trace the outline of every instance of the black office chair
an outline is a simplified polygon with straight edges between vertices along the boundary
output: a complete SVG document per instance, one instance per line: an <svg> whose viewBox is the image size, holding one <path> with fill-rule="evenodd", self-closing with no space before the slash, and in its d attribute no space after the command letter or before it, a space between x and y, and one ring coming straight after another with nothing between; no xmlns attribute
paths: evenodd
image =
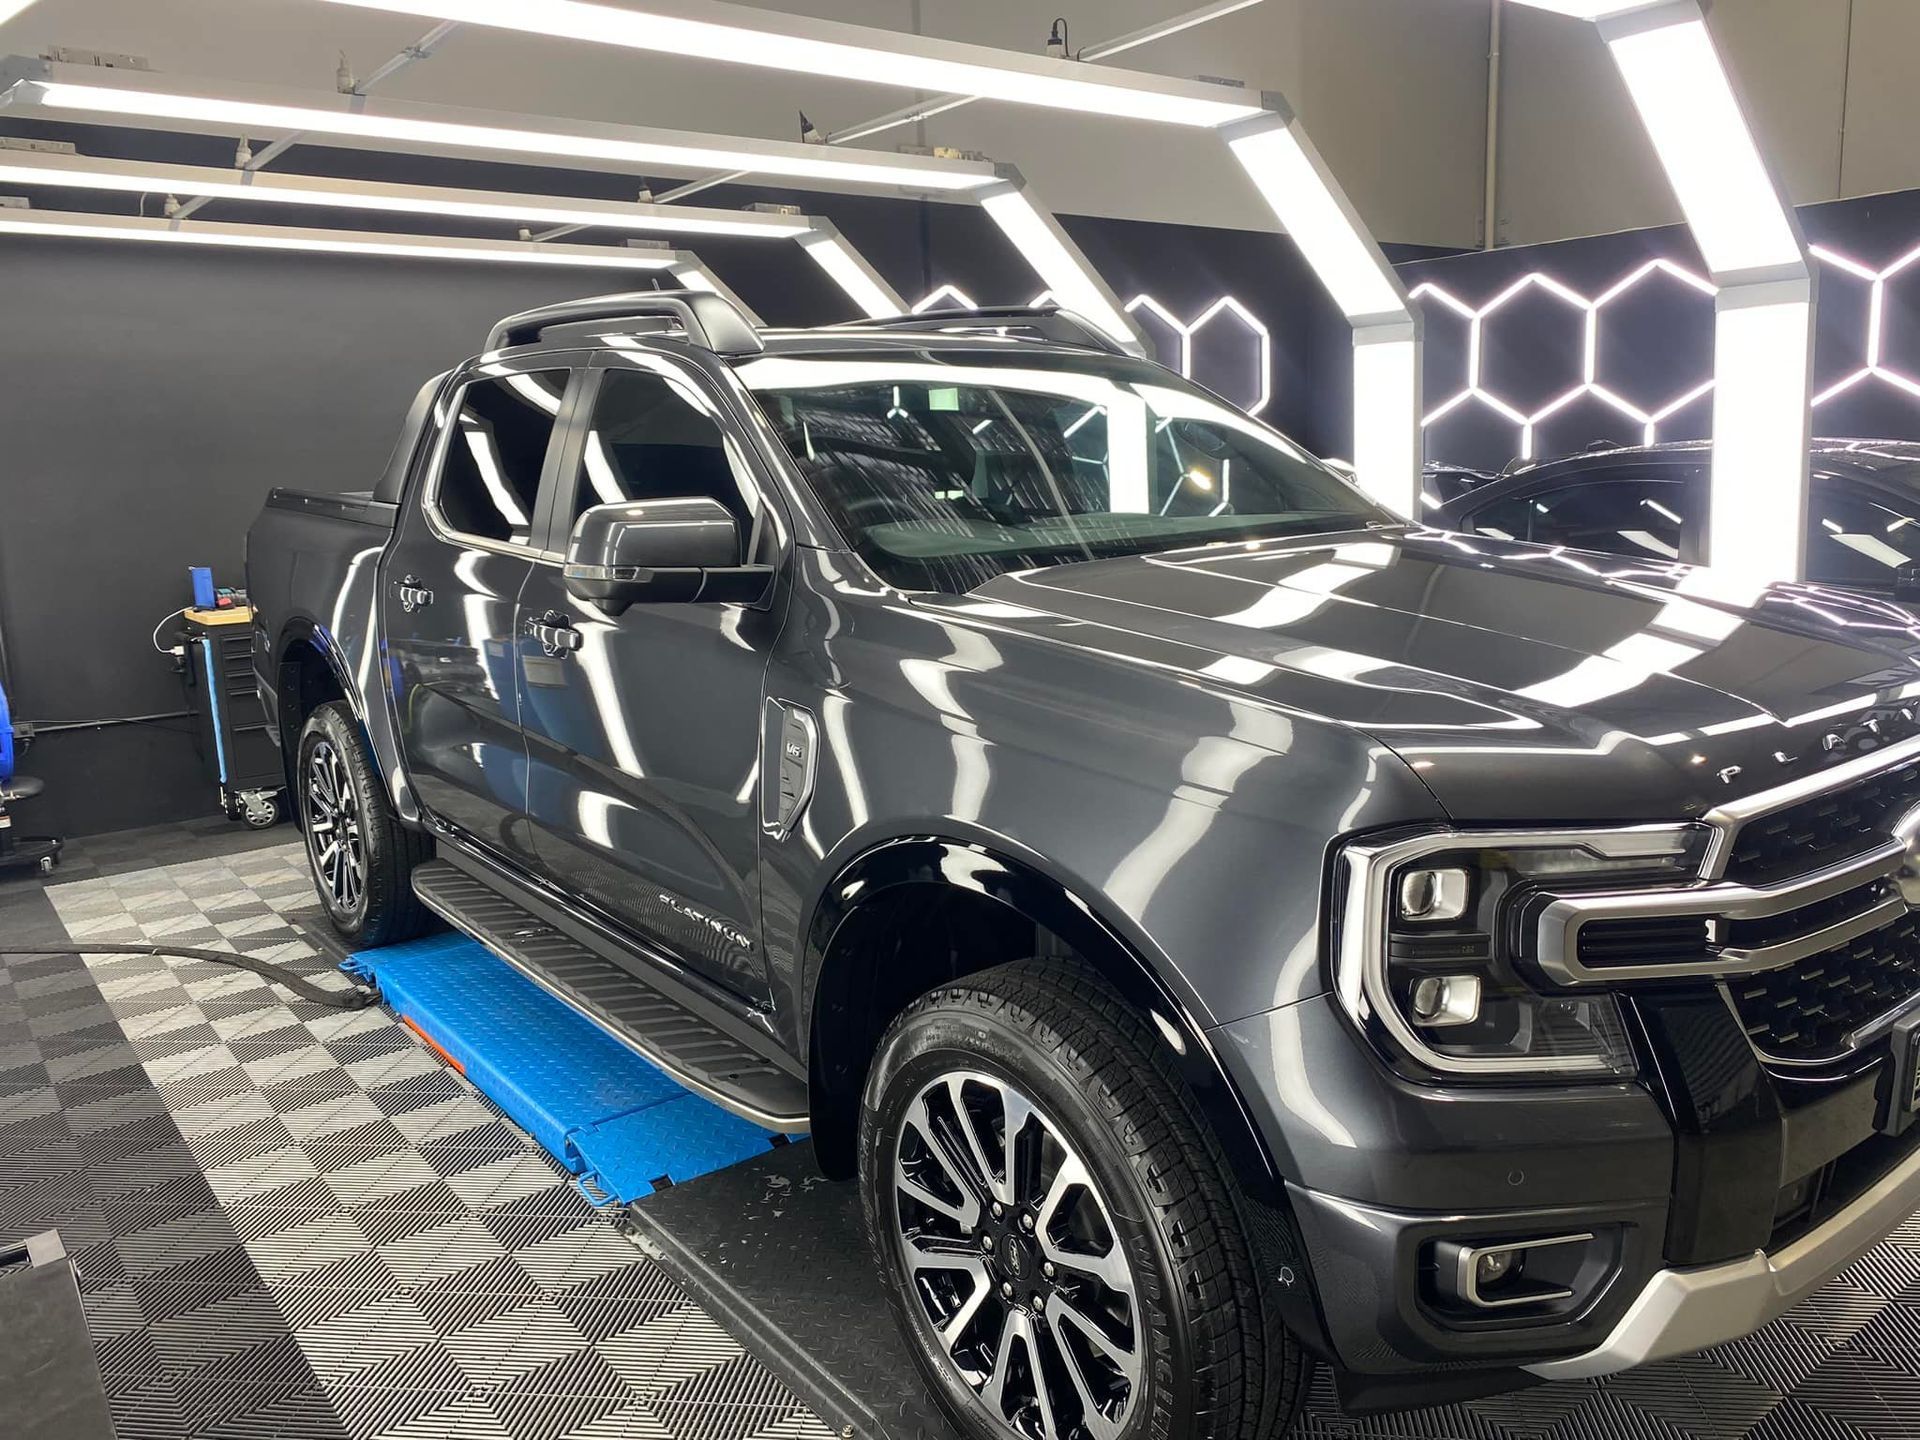
<svg viewBox="0 0 1920 1440"><path fill-rule="evenodd" d="M14 770L16 755L32 737L30 727L13 725L4 686L0 684L0 871L23 867L35 867L43 873L52 873L64 843L59 838L44 836L23 836L15 833L12 808L16 803L40 795L44 786L38 779L18 774Z"/></svg>

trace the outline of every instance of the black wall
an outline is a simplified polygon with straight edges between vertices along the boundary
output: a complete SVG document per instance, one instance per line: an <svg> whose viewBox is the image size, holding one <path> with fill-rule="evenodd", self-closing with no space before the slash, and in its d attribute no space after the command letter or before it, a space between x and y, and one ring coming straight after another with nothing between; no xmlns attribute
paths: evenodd
<svg viewBox="0 0 1920 1440"><path fill-rule="evenodd" d="M1441 258L1400 267L1419 299L1426 319L1425 399L1430 413L1468 385L1468 320L1420 286L1432 284L1479 312L1528 275L1545 275L1587 299L1598 299L1651 261L1663 259L1700 276L1705 270L1686 230L1673 227ZM1877 275L1920 249L1920 191L1805 206L1798 217L1816 256L1819 297L1814 384L1816 395L1866 366L1872 283L1818 251L1843 256ZM1656 270L1599 308L1595 380L1648 414L1696 389L1712 372L1712 299L1668 273ZM1530 416L1583 383L1583 312L1542 285L1533 282L1493 309L1482 323L1481 387ZM1917 388L1868 377L1814 408L1816 434L1920 440L1920 261L1920 255L1883 286L1881 363ZM1520 427L1482 400L1468 400L1427 428L1427 458L1496 469L1520 455ZM1642 443L1643 426L1590 392L1540 422L1532 453L1537 458L1567 453L1597 442ZM1658 440L1704 439L1710 432L1711 396L1702 396L1658 425Z"/></svg>
<svg viewBox="0 0 1920 1440"><path fill-rule="evenodd" d="M635 274L81 241L0 238L0 628L10 652L15 716L43 725L167 713L183 708L178 678L148 641L155 622L189 600L187 567L210 564L221 583L241 585L244 534L269 488L366 489L386 458L404 408L423 379L473 353L495 318L534 303L635 285ZM1178 316L1194 318L1223 293L1234 293L1272 333L1274 396L1264 413L1311 445L1317 443L1315 287L1284 240L1217 230L1068 218L1067 225L1124 299L1146 290ZM29 830L84 834L210 813L216 794L184 720L58 730L39 739L22 767L48 784L20 819ZM984 215L968 206L718 189L702 200L723 209L758 199L789 200L830 216L910 301L950 282L982 303L1026 303L1040 286ZM795 244L704 240L699 255L772 323L809 324L848 317L848 304ZM632 181L559 171L303 148L295 169L549 193L632 194ZM80 140L84 152L225 165L230 141L12 123L11 130ZM1251 333L1229 315L1206 328L1194 372L1235 399L1247 398ZM206 219L380 227L383 218L224 205ZM49 190L31 196L43 209L133 209L128 197ZM391 218L391 229L427 229L410 218Z"/></svg>
<svg viewBox="0 0 1920 1440"><path fill-rule="evenodd" d="M14 710L34 722L86 721L179 710L179 683L147 641L154 622L187 600L186 567L208 563L225 583L240 584L243 534L271 486L364 489L385 458L404 407L423 378L470 355L498 316L533 303L636 284L633 271L538 271L507 266L5 238L0 246L0 625L12 652ZM1064 223L1124 301L1144 293L1189 324L1229 294L1267 331L1273 378L1264 416L1323 454L1351 455L1351 364L1348 331L1284 239L1201 227L1064 217ZM160 721L49 733L27 761L49 788L25 818L34 828L81 834L207 813L214 793L182 722ZM1029 302L1040 285L983 214L973 207L724 187L700 200L721 209L771 199L829 215L910 302L950 284L982 304ZM1411 285L1437 284L1475 310L1533 271L1592 298L1655 257L1701 271L1685 232L1670 228L1456 257L1389 246ZM1649 411L1710 376L1711 302L1668 277L1654 277L1605 307L1598 380ZM1536 284L1501 305L1484 328L1482 386L1529 414L1581 382L1581 313ZM636 179L484 162L305 148L285 162L301 172L544 193L631 197ZM694 248L772 324L810 324L848 317L848 304L793 244L710 239ZM1809 238L1880 270L1920 245L1920 192L1812 207L1801 213ZM1870 285L1824 263L1818 383L1828 384L1865 364ZM5 131L74 140L85 153L225 166L231 141L7 120ZM1920 394L1869 379L1815 412L1820 433L1920 438ZM1519 426L1474 400L1427 429L1429 456L1497 468L1519 453ZM1255 329L1223 312L1193 345L1193 375L1243 404L1253 399ZM1586 394L1538 426L1536 456L1641 437L1638 424ZM1920 259L1885 287L1883 365L1920 378ZM1467 322L1428 295L1426 393L1431 408L1465 387ZM221 204L205 218L414 231L432 228L416 219ZM129 197L48 189L30 193L43 209L131 210ZM1663 440L1704 435L1711 407L1703 398L1661 424ZM1143 326L1171 364L1178 337L1144 313Z"/></svg>

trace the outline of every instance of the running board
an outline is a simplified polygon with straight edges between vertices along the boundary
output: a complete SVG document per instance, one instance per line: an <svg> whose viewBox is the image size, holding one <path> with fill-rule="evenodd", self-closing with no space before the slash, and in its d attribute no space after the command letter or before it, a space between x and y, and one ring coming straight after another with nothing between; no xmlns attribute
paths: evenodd
<svg viewBox="0 0 1920 1440"><path fill-rule="evenodd" d="M544 922L500 892L442 859L419 865L411 877L415 893L427 907L690 1090L766 1129L798 1134L809 1129L806 1084L739 1041L649 986L640 978Z"/></svg>

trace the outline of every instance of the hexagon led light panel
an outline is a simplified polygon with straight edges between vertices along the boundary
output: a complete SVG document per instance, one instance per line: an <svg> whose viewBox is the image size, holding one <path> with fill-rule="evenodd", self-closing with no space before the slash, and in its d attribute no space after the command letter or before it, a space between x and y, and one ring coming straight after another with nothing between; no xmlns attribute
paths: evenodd
<svg viewBox="0 0 1920 1440"><path fill-rule="evenodd" d="M1920 246L1913 249L1879 270L1823 245L1814 244L1809 250L1817 259L1870 286L1862 365L1815 395L1812 404L1816 407L1870 379L1891 386L1920 401L1920 380L1884 365L1888 285L1910 271L1920 278Z"/></svg>
<svg viewBox="0 0 1920 1440"><path fill-rule="evenodd" d="M1674 389L1654 403L1636 402L1601 380L1599 361L1605 339L1619 332L1606 324L1620 301L1665 278L1710 299L1718 292L1712 281L1663 256L1642 265L1593 297L1545 272L1529 272L1477 306L1432 280L1420 283L1410 294L1433 317L1444 315L1467 325L1463 375L1445 389L1447 396L1423 415L1423 428L1430 428L1469 407L1480 407L1514 429L1516 458L1536 459L1541 425L1586 396L1640 426L1641 443L1652 444L1662 439L1662 426L1713 391L1711 373ZM1487 385L1485 358L1488 327L1519 297L1534 290L1552 297L1581 318L1580 382L1539 405L1528 405ZM1811 397L1815 410L1869 381L1890 387L1920 404L1920 378L1887 364L1891 291L1897 283L1920 287L1920 245L1878 269L1823 244L1808 247L1820 262L1867 287L1866 317L1858 363Z"/></svg>
<svg viewBox="0 0 1920 1440"><path fill-rule="evenodd" d="M1665 275L1710 298L1717 292L1711 281L1663 257L1649 261L1591 298L1545 272L1532 272L1516 280L1478 307L1433 282L1422 282L1411 291L1412 300L1435 304L1468 323L1465 370L1461 385L1423 416L1423 428L1430 427L1467 405L1481 405L1515 427L1517 458L1534 459L1537 431L1544 422L1584 397L1590 397L1641 426L1643 443L1656 443L1661 424L1712 391L1712 377L1681 389L1650 408L1633 402L1600 381L1597 375L1601 325L1607 307L1656 276ZM1515 299L1536 289L1566 305L1580 320L1579 382L1531 410L1486 388L1484 378L1487 324Z"/></svg>
<svg viewBox="0 0 1920 1440"><path fill-rule="evenodd" d="M1126 303L1124 308L1130 316L1144 311L1178 340L1177 362L1171 365L1185 378L1194 379L1196 364L1196 345L1222 334L1222 325L1232 324L1250 341L1252 362L1241 397L1229 396L1251 414L1259 414L1272 399L1272 343L1270 329L1241 302L1231 295L1221 295L1190 321L1181 320L1168 306L1144 292ZM956 285L942 283L910 307L917 314L945 308L975 309L976 302ZM1057 303L1051 291L1043 291L1026 303L1032 308Z"/></svg>

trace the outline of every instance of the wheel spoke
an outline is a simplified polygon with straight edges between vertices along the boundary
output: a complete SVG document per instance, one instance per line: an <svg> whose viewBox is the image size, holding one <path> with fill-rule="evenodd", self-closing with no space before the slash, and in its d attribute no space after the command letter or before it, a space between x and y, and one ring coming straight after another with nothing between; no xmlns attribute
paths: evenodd
<svg viewBox="0 0 1920 1440"><path fill-rule="evenodd" d="M1006 1408L1006 1386L1011 1366L1013 1345L1021 1318L1019 1312L1010 1309L1006 1311L994 1358L993 1368L981 1390L982 1396L997 1419L1009 1424Z"/></svg>
<svg viewBox="0 0 1920 1440"><path fill-rule="evenodd" d="M1124 1346L1114 1340L1106 1328L1074 1306L1062 1293L1057 1292L1048 1299L1045 1314L1058 1332L1070 1328L1112 1365L1130 1386L1139 1381L1140 1361L1137 1336L1132 1343ZM1080 1363L1069 1346L1063 1342L1061 1348L1067 1355L1077 1376Z"/></svg>
<svg viewBox="0 0 1920 1440"><path fill-rule="evenodd" d="M952 1267L962 1270L972 1278L973 1287L968 1296L939 1327L942 1340L950 1356L955 1346L991 1292L992 1286L983 1262L975 1257L963 1265Z"/></svg>
<svg viewBox="0 0 1920 1440"><path fill-rule="evenodd" d="M969 1156L977 1173L977 1191L985 1198L1007 1204L1012 1204L1010 1165L998 1173L986 1154L972 1116L965 1100L964 1091L969 1082L968 1076L952 1076L946 1081L946 1088ZM1002 1087L994 1087L996 1094L1003 1098L1007 1091Z"/></svg>
<svg viewBox="0 0 1920 1440"><path fill-rule="evenodd" d="M1022 1343L1026 1351L1029 1371L1042 1432L1043 1440L1057 1440L1061 1436L1050 1387L1042 1360L1036 1326L1031 1316L1022 1311L1021 1318Z"/></svg>
<svg viewBox="0 0 1920 1440"><path fill-rule="evenodd" d="M896 1157L895 1172L898 1187L924 1205L946 1216L964 1229L971 1231L978 1225L981 1211L978 1183L964 1172L966 1168L942 1141L923 1094L906 1124L919 1138L921 1147L929 1162L936 1166L958 1192L960 1200L956 1202L938 1194L908 1172L902 1158Z"/></svg>
<svg viewBox="0 0 1920 1440"><path fill-rule="evenodd" d="M1121 1252L1106 1208L1095 1190L1082 1162L1069 1153L1060 1166L1040 1208L1036 1228L1042 1254L1055 1264L1095 1277L1111 1288L1132 1298L1132 1287L1125 1259ZM1108 1236L1108 1249L1100 1255L1089 1255L1062 1247L1054 1238L1053 1229L1063 1203L1076 1189L1096 1207Z"/></svg>

